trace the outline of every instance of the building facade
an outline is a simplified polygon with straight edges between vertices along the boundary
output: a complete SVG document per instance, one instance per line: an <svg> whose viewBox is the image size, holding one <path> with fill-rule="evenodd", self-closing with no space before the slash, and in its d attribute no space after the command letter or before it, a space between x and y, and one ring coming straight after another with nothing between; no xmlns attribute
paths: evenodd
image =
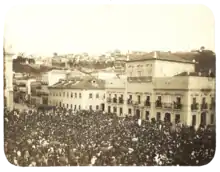
<svg viewBox="0 0 220 172"><path fill-rule="evenodd" d="M126 103L127 103L125 98L126 94L125 89L125 85L126 79L122 78L115 78L113 79L107 80L106 83L105 87L106 91L105 110L105 112L110 113L114 113L118 115L119 117L123 117L125 116L125 112L127 107Z"/></svg>
<svg viewBox="0 0 220 172"><path fill-rule="evenodd" d="M105 108L105 84L103 80L97 80L99 79L88 77L90 78L85 78L81 79L79 78L68 80L61 80L57 83L49 87L49 105L63 107L70 109L77 110L104 110Z"/></svg>
<svg viewBox="0 0 220 172"><path fill-rule="evenodd" d="M215 79L197 74L195 74L195 63L193 62L184 60L179 57L174 57L170 54L159 54L155 53L149 54L144 58L127 61L126 68L127 80L125 88L127 96L127 109L126 113L130 115L134 115L138 118L141 118L145 120L151 120L153 117L157 120L167 120L174 123L176 122L180 122L187 125L193 125L197 127L201 124L214 124L215 122L214 108L215 104Z"/></svg>

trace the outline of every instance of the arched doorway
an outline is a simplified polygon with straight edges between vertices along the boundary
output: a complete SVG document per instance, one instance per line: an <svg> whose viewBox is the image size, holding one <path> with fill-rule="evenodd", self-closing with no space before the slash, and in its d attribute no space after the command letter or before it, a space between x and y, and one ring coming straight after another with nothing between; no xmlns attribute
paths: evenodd
<svg viewBox="0 0 220 172"><path fill-rule="evenodd" d="M165 113L164 121L166 122L170 122L171 120L171 114L169 113Z"/></svg>
<svg viewBox="0 0 220 172"><path fill-rule="evenodd" d="M138 120L140 117L140 110L138 108L136 111L136 116Z"/></svg>
<svg viewBox="0 0 220 172"><path fill-rule="evenodd" d="M201 120L200 124L202 125L206 125L206 112L202 112L201 115Z"/></svg>

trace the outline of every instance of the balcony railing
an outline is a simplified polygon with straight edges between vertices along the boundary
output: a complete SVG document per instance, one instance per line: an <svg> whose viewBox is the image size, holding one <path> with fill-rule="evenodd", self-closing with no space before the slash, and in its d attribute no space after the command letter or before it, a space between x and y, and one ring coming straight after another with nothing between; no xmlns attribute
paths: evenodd
<svg viewBox="0 0 220 172"><path fill-rule="evenodd" d="M107 98L107 102L110 103L111 103L111 98Z"/></svg>
<svg viewBox="0 0 220 172"><path fill-rule="evenodd" d="M174 103L174 109L180 109L178 110L182 109L182 104L180 103Z"/></svg>
<svg viewBox="0 0 220 172"><path fill-rule="evenodd" d="M208 108L208 104L206 103L202 103L201 106L201 110L209 109Z"/></svg>
<svg viewBox="0 0 220 172"><path fill-rule="evenodd" d="M119 103L122 104L124 103L124 100L121 98L119 98Z"/></svg>
<svg viewBox="0 0 220 172"><path fill-rule="evenodd" d="M114 97L113 99L113 103L117 103L117 98Z"/></svg>
<svg viewBox="0 0 220 172"><path fill-rule="evenodd" d="M146 101L145 100L144 105L150 107L151 104L150 101Z"/></svg>
<svg viewBox="0 0 220 172"><path fill-rule="evenodd" d="M192 111L197 110L198 110L198 103L193 103L195 104L191 104L191 109Z"/></svg>
<svg viewBox="0 0 220 172"><path fill-rule="evenodd" d="M127 104L133 104L133 100L132 99L128 99L127 102Z"/></svg>
<svg viewBox="0 0 220 172"><path fill-rule="evenodd" d="M162 108L162 102L158 101L155 102L155 107L158 108Z"/></svg>
<svg viewBox="0 0 220 172"><path fill-rule="evenodd" d="M163 103L163 108L167 108L168 109L172 108L172 103Z"/></svg>

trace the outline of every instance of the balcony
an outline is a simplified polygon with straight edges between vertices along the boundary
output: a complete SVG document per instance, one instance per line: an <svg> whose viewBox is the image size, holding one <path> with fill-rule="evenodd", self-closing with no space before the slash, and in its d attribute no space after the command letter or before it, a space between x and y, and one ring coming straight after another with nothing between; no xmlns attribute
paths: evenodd
<svg viewBox="0 0 220 172"><path fill-rule="evenodd" d="M129 105L133 104L133 100L132 99L128 99L127 102L127 104L131 104Z"/></svg>
<svg viewBox="0 0 220 172"><path fill-rule="evenodd" d="M124 102L123 98L119 98L119 103L121 104L125 103Z"/></svg>
<svg viewBox="0 0 220 172"><path fill-rule="evenodd" d="M163 108L170 109L172 108L172 103L163 103Z"/></svg>
<svg viewBox="0 0 220 172"><path fill-rule="evenodd" d="M193 103L195 104L191 104L191 110L194 111L198 110L198 103Z"/></svg>
<svg viewBox="0 0 220 172"><path fill-rule="evenodd" d="M108 97L107 99L107 103L111 103L111 98Z"/></svg>
<svg viewBox="0 0 220 172"><path fill-rule="evenodd" d="M182 105L183 104L179 103L174 102L174 109L178 110L182 109Z"/></svg>
<svg viewBox="0 0 220 172"><path fill-rule="evenodd" d="M206 103L202 103L201 106L201 110L207 110L208 108L208 104Z"/></svg>
<svg viewBox="0 0 220 172"><path fill-rule="evenodd" d="M150 107L151 104L150 101L145 101L144 106Z"/></svg>
<svg viewBox="0 0 220 172"><path fill-rule="evenodd" d="M160 101L156 101L155 103L155 107L158 108L162 108L162 102Z"/></svg>
<svg viewBox="0 0 220 172"><path fill-rule="evenodd" d="M117 98L114 97L113 99L113 103L117 103Z"/></svg>

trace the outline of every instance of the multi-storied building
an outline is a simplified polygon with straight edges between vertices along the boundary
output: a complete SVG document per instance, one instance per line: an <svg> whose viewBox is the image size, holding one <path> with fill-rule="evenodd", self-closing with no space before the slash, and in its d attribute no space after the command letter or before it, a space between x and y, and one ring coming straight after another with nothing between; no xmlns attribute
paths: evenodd
<svg viewBox="0 0 220 172"><path fill-rule="evenodd" d="M200 124L209 124L214 123L214 111L208 108L208 103L213 110L215 95L215 79L199 74L195 74L195 61L189 61L170 53L155 52L153 53L148 53L127 61L126 66L127 81L125 87L127 97L127 109L126 114L135 115L139 118L149 120L153 118L160 120L166 120L174 122L180 121L185 124L198 126Z"/></svg>
<svg viewBox="0 0 220 172"><path fill-rule="evenodd" d="M84 109L85 110L104 110L105 102L105 83L103 80L99 80L95 78L89 77L84 77L83 79L81 78L76 78L64 80L61 80L55 84L49 87L49 105L64 107L69 109L78 110Z"/></svg>
<svg viewBox="0 0 220 172"><path fill-rule="evenodd" d="M125 89L126 79L124 78L113 78L115 79L110 79L106 81L106 85L105 86L106 92L105 111L109 113L114 113L121 117L124 116L127 109L127 103L125 97L126 94Z"/></svg>

